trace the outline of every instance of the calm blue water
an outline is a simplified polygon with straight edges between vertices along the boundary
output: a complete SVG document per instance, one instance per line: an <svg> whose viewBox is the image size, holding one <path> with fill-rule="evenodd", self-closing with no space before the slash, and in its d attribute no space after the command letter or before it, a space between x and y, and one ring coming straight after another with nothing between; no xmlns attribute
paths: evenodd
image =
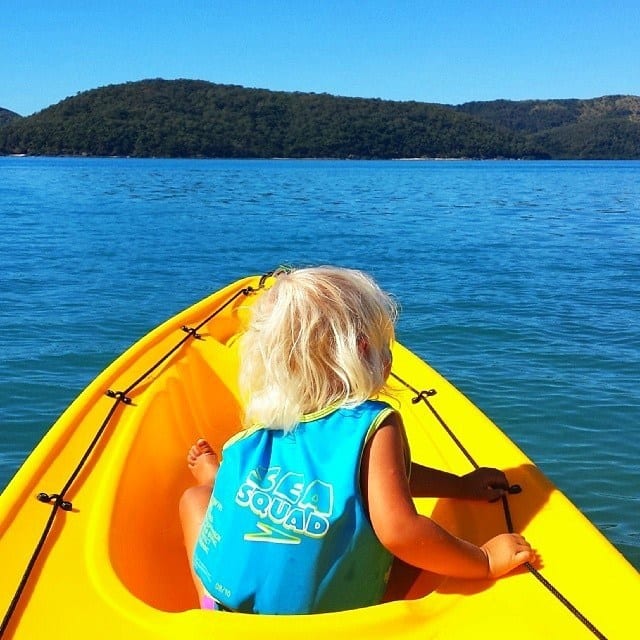
<svg viewBox="0 0 640 640"><path fill-rule="evenodd" d="M226 161L0 158L0 488L5 484L48 427L87 383L136 339L168 317L226 283L248 273L261 273L284 263L300 266L328 262L365 269L396 295L403 307L398 336L452 381L501 426L640 569L640 162L432 162Z"/></svg>

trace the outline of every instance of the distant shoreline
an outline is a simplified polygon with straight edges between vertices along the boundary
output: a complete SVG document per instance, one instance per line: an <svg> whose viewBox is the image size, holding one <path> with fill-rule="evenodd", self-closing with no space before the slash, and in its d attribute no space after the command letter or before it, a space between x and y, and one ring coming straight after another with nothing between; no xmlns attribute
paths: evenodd
<svg viewBox="0 0 640 640"><path fill-rule="evenodd" d="M436 157L414 158L351 158L329 157L310 157L306 158L292 157L266 157L262 158L254 157L172 157L150 156L113 156L58 154L54 155L34 154L0 154L0 158L27 159L125 160L140 161L150 160L165 161L209 161L242 162L338 162L346 163L355 162L371 163L376 162L417 163L496 162L551 163L626 162L640 162L640 158L563 158L559 159L549 158L442 158Z"/></svg>

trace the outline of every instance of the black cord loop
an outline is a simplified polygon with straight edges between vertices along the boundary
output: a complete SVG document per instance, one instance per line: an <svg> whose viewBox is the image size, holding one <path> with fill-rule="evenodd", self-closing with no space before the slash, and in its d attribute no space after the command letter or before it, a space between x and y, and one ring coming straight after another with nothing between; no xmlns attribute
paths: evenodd
<svg viewBox="0 0 640 640"><path fill-rule="evenodd" d="M437 394L437 391L434 389L427 390L423 390L418 393L415 397L410 400L414 404L418 404L422 400L426 398L431 397Z"/></svg>
<svg viewBox="0 0 640 640"><path fill-rule="evenodd" d="M198 333L196 329L192 327L189 327L185 325L181 326L181 330L190 335L195 339L199 340L203 339L200 333Z"/></svg>
<svg viewBox="0 0 640 640"><path fill-rule="evenodd" d="M114 391L110 389L106 391L105 395L111 398L114 398L123 403L128 405L132 405L132 399L125 394L124 392L120 391Z"/></svg>
<svg viewBox="0 0 640 640"><path fill-rule="evenodd" d="M58 506L62 509L66 511L72 511L73 507L72 503L63 499L59 494L48 494L44 492L40 492L36 497L40 502L48 503L52 503Z"/></svg>

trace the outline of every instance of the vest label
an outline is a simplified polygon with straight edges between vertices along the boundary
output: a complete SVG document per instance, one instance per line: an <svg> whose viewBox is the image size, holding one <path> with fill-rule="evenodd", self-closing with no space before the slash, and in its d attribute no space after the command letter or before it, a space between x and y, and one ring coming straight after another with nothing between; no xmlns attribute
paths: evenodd
<svg viewBox="0 0 640 640"><path fill-rule="evenodd" d="M250 509L261 521L257 523L260 533L246 533L244 540L292 544L298 544L301 540L300 536L320 538L326 534L330 525L329 519L333 512L333 485L319 480L313 480L307 483L302 474L291 472L282 472L281 467L271 467L267 469L255 469L250 472L236 494L235 501L239 506Z"/></svg>

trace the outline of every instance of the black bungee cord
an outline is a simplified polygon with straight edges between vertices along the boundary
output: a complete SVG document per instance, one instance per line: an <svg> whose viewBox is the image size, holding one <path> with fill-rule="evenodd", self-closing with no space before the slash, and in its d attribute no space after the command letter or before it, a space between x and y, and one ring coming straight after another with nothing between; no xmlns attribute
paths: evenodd
<svg viewBox="0 0 640 640"><path fill-rule="evenodd" d="M129 394L155 371L188 341L200 339L199 330L242 295L247 296L263 288L268 277L279 274L284 269L281 269L261 275L257 289L249 286L238 291L195 327L182 326L182 330L186 335L159 360L122 391L107 390L104 394L115 400L77 465L59 493L49 494L41 491L36 497L39 501L52 504L52 510L26 567L12 599L0 625L0 639L4 637L11 620L60 510L72 512L73 506L65 497L91 455L121 404L128 405L133 404ZM437 393L435 390L419 391L411 385L392 372L391 376L408 389L414 393L413 404L423 402L474 468L479 468L478 464L437 411L429 399ZM534 567L529 562L524 566L574 615L600 640L608 639ZM514 530L507 496L503 495L502 502L507 528L511 534ZM508 488L508 493L518 493L522 490L517 484Z"/></svg>
<svg viewBox="0 0 640 640"><path fill-rule="evenodd" d="M106 390L105 395L114 399L114 402L76 466L59 493L49 494L45 492L38 493L36 497L40 502L53 504L52 510L45 524L41 535L26 566L22 576L0 625L0 640L4 636L42 551L60 510L65 511L72 511L74 505L64 498L78 476L109 425L120 404L131 405L132 401L129 394L153 373L188 341L202 338L198 331L242 295L247 296L264 287L266 280L275 272L270 272L261 276L257 289L249 286L239 290L225 302L217 308L195 327L184 326L180 328L186 335L153 365L122 391Z"/></svg>
<svg viewBox="0 0 640 640"><path fill-rule="evenodd" d="M391 376L415 395L411 400L413 404L424 403L433 416L444 429L473 467L478 470L479 465L446 422L438 412L429 399L437 394L436 390L432 389L420 391L391 371ZM596 637L600 640L607 640L606 636L555 587L530 562L523 564L531 574L553 595ZM501 497L506 526L509 533L514 533L514 528L509 506L507 494L518 494L523 490L518 484L509 486L506 494Z"/></svg>

